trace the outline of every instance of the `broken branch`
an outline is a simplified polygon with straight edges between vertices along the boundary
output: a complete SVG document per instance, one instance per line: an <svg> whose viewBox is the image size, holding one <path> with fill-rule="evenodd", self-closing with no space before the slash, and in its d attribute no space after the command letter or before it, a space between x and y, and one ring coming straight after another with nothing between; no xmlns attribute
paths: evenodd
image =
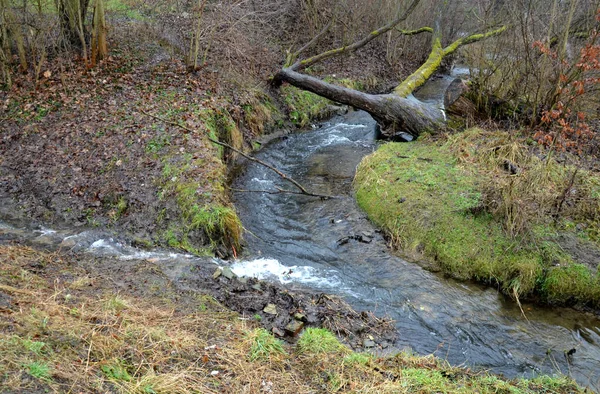
<svg viewBox="0 0 600 394"><path fill-rule="evenodd" d="M322 53L301 61L298 61L291 66L289 68L295 71L299 71L308 67L318 62L343 53L355 51L363 47L376 38L386 33L391 30L404 20L406 20L420 2L420 0L413 0L413 1L405 11L405 12L396 19L388 24L378 29L373 31L366 36L350 45L330 50Z"/></svg>

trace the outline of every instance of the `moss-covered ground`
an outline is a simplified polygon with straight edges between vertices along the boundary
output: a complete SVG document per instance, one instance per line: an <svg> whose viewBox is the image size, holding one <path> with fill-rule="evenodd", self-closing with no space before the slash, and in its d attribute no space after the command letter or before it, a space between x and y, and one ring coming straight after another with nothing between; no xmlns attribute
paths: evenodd
<svg viewBox="0 0 600 394"><path fill-rule="evenodd" d="M567 378L541 376L531 380L508 380L486 373L476 373L450 366L433 356L421 357L406 353L380 357L354 352L343 346L331 332L320 328L307 328L295 344L284 343L262 328L256 320L231 312L210 297L187 291L181 291L162 276L155 266L143 262L134 270L139 281L122 287L118 271L90 271L81 264L78 256L41 252L19 245L1 245L0 254L0 391L16 393L34 392L125 393L352 393L574 393L585 392Z"/></svg>
<svg viewBox="0 0 600 394"><path fill-rule="evenodd" d="M537 154L524 138L509 132L489 132L473 129L450 137L426 138L410 144L391 143L383 145L377 152L364 159L358 169L355 184L358 202L374 222L387 230L393 244L414 260L426 260L449 275L462 279L470 279L497 285L508 295L518 298L534 296L550 303L587 305L596 308L600 306L600 274L597 269L599 253L598 242L598 221L600 210L600 175L563 163L559 164L551 154Z"/></svg>

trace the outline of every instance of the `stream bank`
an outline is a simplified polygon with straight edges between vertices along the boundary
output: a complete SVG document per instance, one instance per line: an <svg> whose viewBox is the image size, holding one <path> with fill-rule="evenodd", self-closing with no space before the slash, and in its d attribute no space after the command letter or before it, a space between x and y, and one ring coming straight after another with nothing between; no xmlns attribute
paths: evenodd
<svg viewBox="0 0 600 394"><path fill-rule="evenodd" d="M510 297L523 299L528 298L555 305L570 305L597 311L600 306L600 249L598 242L600 211L600 177L597 173L535 155L535 145L528 145L525 137L509 132L471 129L449 136L424 138L413 144L386 144L375 153L365 158L358 168L355 183L358 203L375 223L385 229L393 244L413 260L430 262L446 274L459 279L474 280L497 286Z"/></svg>
<svg viewBox="0 0 600 394"><path fill-rule="evenodd" d="M282 343L260 325L269 326L265 320L278 320L270 314L274 307L279 317L302 313L307 320L325 318L317 324L330 325L344 339L344 327L356 326L368 349L372 340L382 343L381 330L387 323L364 313L356 313L333 297L286 291L282 287L253 280L237 280L226 267L215 279L215 263L168 252L144 252L107 238L97 238L106 234L86 232L75 234L47 229L17 229L3 222L0 226L0 315L0 349L3 355L0 365L0 391L7 393L67 392L75 389L84 392L153 392L176 393L211 392L228 393L253 392L315 393L373 389L380 393L404 393L442 391L461 393L513 390L525 393L577 393L585 391L568 379L543 377L510 381L485 373L475 373L451 366L433 357L420 357L407 352L385 357L351 351L328 331L309 327L296 343ZM270 308L269 313L257 310L258 301ZM63 244L62 250L40 251L40 247L51 248ZM242 308L242 313L233 312L223 304L235 309ZM71 244L78 252L63 249ZM296 304L291 311L284 307Z"/></svg>

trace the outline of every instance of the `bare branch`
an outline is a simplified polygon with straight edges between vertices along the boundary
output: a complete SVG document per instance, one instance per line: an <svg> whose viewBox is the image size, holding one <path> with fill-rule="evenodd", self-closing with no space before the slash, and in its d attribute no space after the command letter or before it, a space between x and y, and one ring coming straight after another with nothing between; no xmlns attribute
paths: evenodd
<svg viewBox="0 0 600 394"><path fill-rule="evenodd" d="M328 32L333 24L334 20L335 19L331 19L329 23L315 36L306 44L301 48L297 51L292 53L293 52L288 51L285 67L291 66L296 60L301 53L309 49L317 43L320 38Z"/></svg>
<svg viewBox="0 0 600 394"><path fill-rule="evenodd" d="M276 190L249 190L243 189L229 188L231 191L243 193L248 193L281 194L307 195L306 193L290 190L280 188L276 188ZM318 197L326 199L339 198L335 196L326 196L318 194L308 194L309 196Z"/></svg>
<svg viewBox="0 0 600 394"><path fill-rule="evenodd" d="M228 144L212 138L204 136L211 142L229 149L252 161L273 171L284 180L292 184L300 190L299 194L303 194L309 196L322 198L326 199L333 198L333 196L314 193L310 192L299 183L276 168L267 163L249 155L238 149ZM197 131L185 126L178 122L172 121L147 112L143 110L139 110L140 113L174 126L178 127L190 133L193 133Z"/></svg>
<svg viewBox="0 0 600 394"><path fill-rule="evenodd" d="M322 53L301 61L298 61L291 66L289 68L295 71L299 71L308 67L318 62L340 54L355 51L363 47L375 39L386 33L408 18L415 8L419 4L420 0L413 0L413 1L405 11L405 12L396 19L388 24L370 33L366 36L350 45L330 50Z"/></svg>

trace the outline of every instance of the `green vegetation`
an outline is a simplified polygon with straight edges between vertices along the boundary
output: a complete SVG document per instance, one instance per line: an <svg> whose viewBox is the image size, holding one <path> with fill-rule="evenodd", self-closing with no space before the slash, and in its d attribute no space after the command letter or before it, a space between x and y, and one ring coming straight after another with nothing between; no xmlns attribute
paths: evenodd
<svg viewBox="0 0 600 394"><path fill-rule="evenodd" d="M307 328L299 339L297 344L298 350L301 354L318 354L335 352L344 349L337 338L328 330L321 328Z"/></svg>
<svg viewBox="0 0 600 394"><path fill-rule="evenodd" d="M258 328L251 333L250 336L252 343L250 347L250 361L261 360L269 360L273 357L281 356L286 354L281 340L277 339L269 332L262 328Z"/></svg>
<svg viewBox="0 0 600 394"><path fill-rule="evenodd" d="M269 388L274 392L291 392L302 394L322 392L399 393L431 392L448 393L584 393L569 378L544 376L529 380L506 380L487 373L477 373L451 366L433 356L422 357L406 353L377 357L353 352L342 345L331 332L318 328L307 328L295 345L282 342L252 320L240 319L239 315L228 310L211 297L178 290L170 286L161 286L160 292L147 292L144 285L125 299L114 296L116 282L104 273L91 276L63 255L42 253L22 246L0 246L0 266L2 291L11 294L10 316L0 322L0 392L66 392L75 386L81 392L147 393L258 393ZM50 260L54 263L51 270L22 273L25 267L36 266ZM43 319L50 319L43 330L39 321ZM72 312L75 305L80 306L76 314ZM43 340L30 340L34 336Z"/></svg>
<svg viewBox="0 0 600 394"><path fill-rule="evenodd" d="M310 92L296 88L290 85L282 86L281 92L286 106L289 112L289 118L297 127L304 127L308 125L312 119L321 119L329 115L328 106L331 102L328 100Z"/></svg>
<svg viewBox="0 0 600 394"><path fill-rule="evenodd" d="M241 241L242 228L241 223L235 212L227 203L224 190L225 178L225 167L222 161L211 153L218 152L222 156L222 148L213 144L205 155L174 154L163 157L163 168L159 183L159 199L165 202L174 201L177 220L171 220L161 237L163 242L170 247L180 248L196 254L206 254L221 245L239 250ZM229 126L228 130L238 130L229 117L225 118L206 111L203 115L209 117L206 126L210 133L216 133L221 122ZM163 213L156 218L159 225L163 220ZM229 135L241 135L238 131ZM222 139L213 134L212 138Z"/></svg>
<svg viewBox="0 0 600 394"><path fill-rule="evenodd" d="M504 292L514 297L537 295L551 303L585 303L595 306L600 305L600 277L596 270L597 259L586 264L574 264L568 248L559 242L566 236L579 247L583 245L594 251L600 250L591 237L597 230L597 219L600 215L598 194L600 178L583 170L558 164L551 159L543 160L532 154L524 139L506 132L488 132L474 129L441 141L426 138L414 144L386 144L374 154L364 159L358 170L355 182L358 202L374 221L389 233L394 244L414 260L426 258L454 277L499 284Z"/></svg>
<svg viewBox="0 0 600 394"><path fill-rule="evenodd" d="M306 127L311 121L322 119L332 114L331 109L335 103L329 100L310 92L296 88L290 85L286 85L281 88L281 93L289 114L289 118L297 127ZM328 76L325 81L331 83L354 89L359 89L363 87L360 83L347 79L336 79Z"/></svg>

